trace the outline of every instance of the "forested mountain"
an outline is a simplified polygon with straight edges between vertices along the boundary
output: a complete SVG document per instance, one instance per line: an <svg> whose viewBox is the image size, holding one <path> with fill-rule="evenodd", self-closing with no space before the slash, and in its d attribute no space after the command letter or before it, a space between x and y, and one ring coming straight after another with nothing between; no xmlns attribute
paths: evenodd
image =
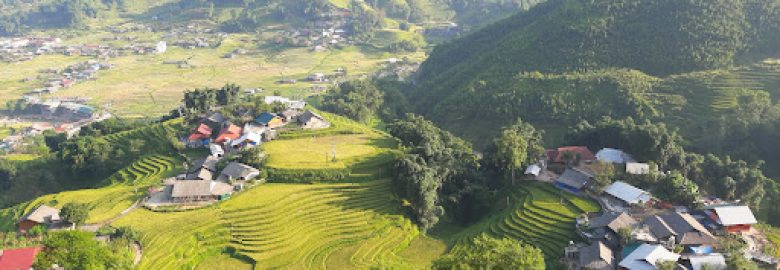
<svg viewBox="0 0 780 270"><path fill-rule="evenodd" d="M387 18L403 22L423 24L445 22L455 22L469 29L489 23L510 15L517 11L529 8L544 0L513 0L509 1L487 0L357 0L347 1L313 0L172 0L159 1L139 0L39 0L35 1L3 0L0 9L0 36L19 34L32 29L67 28L83 28L89 19L106 18L113 16L130 16L141 22L183 22L195 20L207 20L221 25L224 30L235 32L252 31L268 22L281 21L288 23L297 23L323 16L335 10L346 9L377 18ZM373 20L379 24L383 21Z"/></svg>
<svg viewBox="0 0 780 270"><path fill-rule="evenodd" d="M408 94L417 110L462 135L464 125L486 125L487 133L520 117L542 125L571 124L583 120L594 121L603 116L621 117L630 116L642 119L679 117L681 113L697 106L713 111L713 115L724 112L732 112L739 96L763 95L755 91L774 91L774 82L759 80L748 86L739 82L728 84L728 107L712 108L699 95L716 96L722 93L720 85L704 83L733 77L727 69L780 54L780 1L629 0L552 0L498 22L464 37L436 47L418 73L415 89ZM687 75L701 81L701 91L693 91L671 75L717 69L721 72ZM482 134L471 134L471 140Z"/></svg>

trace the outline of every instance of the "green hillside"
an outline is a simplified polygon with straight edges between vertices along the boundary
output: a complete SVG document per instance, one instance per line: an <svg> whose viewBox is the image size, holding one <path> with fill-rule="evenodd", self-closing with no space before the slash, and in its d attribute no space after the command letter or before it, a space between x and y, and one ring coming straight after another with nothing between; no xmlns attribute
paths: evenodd
<svg viewBox="0 0 780 270"><path fill-rule="evenodd" d="M486 218L482 221L468 227L452 236L453 242L463 242L478 234L485 232L500 237L511 237L533 245L541 249L547 259L548 265L556 261L563 256L563 251L570 241L580 241L581 237L575 233L576 217L584 213L597 212L601 210L599 205L594 201L578 197L561 191L546 183L531 182L533 183L523 183L507 194L511 203L509 207ZM460 251L456 248L449 252L456 254Z"/></svg>
<svg viewBox="0 0 780 270"><path fill-rule="evenodd" d="M641 0L617 1L554 0L544 3L454 41L437 46L421 67L414 86L406 91L407 98L417 112L481 147L502 127L520 117L548 131L546 139L551 145L560 142L565 128L584 120L592 122L604 117L645 119L665 122L680 130L695 148L718 153L728 151L727 147L699 141L703 134L712 134L714 129L731 130L730 123L745 122L753 124L774 119L764 107L770 107L777 98L777 67L774 60L758 61L780 54L778 35L780 23L780 1L675 1ZM766 95L770 96L768 105L764 105ZM753 161L757 156L745 157L739 156Z"/></svg>

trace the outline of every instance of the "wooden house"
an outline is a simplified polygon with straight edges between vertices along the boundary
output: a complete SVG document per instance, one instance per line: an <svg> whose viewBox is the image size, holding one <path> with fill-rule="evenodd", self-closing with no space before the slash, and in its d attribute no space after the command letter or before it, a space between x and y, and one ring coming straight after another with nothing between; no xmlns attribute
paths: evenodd
<svg viewBox="0 0 780 270"><path fill-rule="evenodd" d="M305 129L317 129L326 128L330 127L330 123L323 117L311 111L307 111L296 118L301 127Z"/></svg>
<svg viewBox="0 0 780 270"><path fill-rule="evenodd" d="M59 215L59 209L58 209L44 205L41 205L32 211L21 218L18 223L18 227L19 231L25 232L37 225L41 224L49 226L50 225L61 223L62 221Z"/></svg>

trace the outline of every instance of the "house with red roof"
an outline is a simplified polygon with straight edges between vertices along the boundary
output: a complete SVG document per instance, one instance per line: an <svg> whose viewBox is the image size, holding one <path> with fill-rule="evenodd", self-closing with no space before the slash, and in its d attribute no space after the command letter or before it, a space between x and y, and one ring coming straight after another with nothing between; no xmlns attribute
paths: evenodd
<svg viewBox="0 0 780 270"><path fill-rule="evenodd" d="M233 124L229 124L228 126L222 129L220 133L215 140L215 143L221 144L230 141L235 140L241 137L242 132L242 128Z"/></svg>
<svg viewBox="0 0 780 270"><path fill-rule="evenodd" d="M556 149L549 149L545 151L546 159L551 163L566 163L566 158L572 158L579 162L591 162L596 160L596 156L585 146L566 146L564 147L560 147Z"/></svg>
<svg viewBox="0 0 780 270"><path fill-rule="evenodd" d="M200 124L197 128L188 138L188 144L192 147L198 147L208 145L211 139L212 132L212 128L205 124Z"/></svg>
<svg viewBox="0 0 780 270"><path fill-rule="evenodd" d="M36 255L40 252L40 247L29 247L31 248L12 249L4 250L0 250L0 269L7 270L30 270L35 260Z"/></svg>

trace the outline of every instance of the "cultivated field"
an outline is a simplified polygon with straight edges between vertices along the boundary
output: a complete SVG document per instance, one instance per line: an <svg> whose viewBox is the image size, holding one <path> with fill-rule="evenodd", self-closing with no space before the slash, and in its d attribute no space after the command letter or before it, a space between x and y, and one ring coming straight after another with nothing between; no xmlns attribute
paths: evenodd
<svg viewBox="0 0 780 270"><path fill-rule="evenodd" d="M248 88L263 87L269 95L277 91L285 96L304 97L314 94L311 88L314 84L305 81L306 76L316 72L332 75L338 67L346 68L351 76L357 77L368 74L386 59L408 57L419 60L424 59L424 53L392 54L355 46L324 52L313 52L308 48L298 48L278 49L266 43L272 33L256 35L231 34L216 48L186 49L169 45L167 53L156 55L131 55L108 59L107 63L114 65L112 69L98 71L95 79L78 83L70 88L60 90L55 96L82 96L92 98L91 104L106 108L116 115L128 117L153 117L163 115L178 105L183 92L188 89L208 87L219 87L227 83L234 83ZM0 63L0 104L21 97L23 93L41 87L37 81L23 82L25 78L35 78L40 70L46 68L61 68L90 59L85 57L70 57L58 55L36 57L33 61L17 63ZM109 33L99 32L63 41L68 44L111 44L122 47L126 42L102 42L101 38L113 36ZM132 32L125 34L139 37L150 42L158 40L159 33ZM248 52L229 59L222 56L240 48ZM190 66L181 69L175 64L164 64L165 61L186 61ZM279 79L298 79L296 84L276 84Z"/></svg>
<svg viewBox="0 0 780 270"><path fill-rule="evenodd" d="M443 253L446 247L443 243L420 235L410 220L401 215L401 205L392 195L389 181L381 180L358 184L266 184L252 189L216 206L193 211L172 213L156 213L144 210L140 210L118 220L115 225L129 225L142 231L144 251L152 256L143 258L141 269L170 269L187 268L202 263L204 267L210 265L223 265L219 262L225 259L227 264L238 266L254 263L257 269L362 269L382 265L399 269L422 268ZM234 257L219 253L223 250L235 251ZM427 254L428 258L419 258L420 254ZM408 259L405 254L417 254ZM426 250L409 251L418 248Z"/></svg>
<svg viewBox="0 0 780 270"><path fill-rule="evenodd" d="M345 168L353 164L358 161L375 156L387 150L383 145L387 145L387 139L373 137L368 135L360 134L354 135L338 135L273 141L263 145L263 150L270 155L267 166L273 168ZM335 161L332 159L335 151Z"/></svg>
<svg viewBox="0 0 780 270"><path fill-rule="evenodd" d="M457 241L463 241L476 234L486 232L501 237L512 237L529 243L541 249L547 258L560 258L569 241L577 241L581 240L575 231L575 220L578 214L600 211L600 207L596 202L584 199L559 190L548 184L536 182L527 183L523 182L510 196L511 207L492 217L488 218L482 222L467 228L453 238Z"/></svg>

